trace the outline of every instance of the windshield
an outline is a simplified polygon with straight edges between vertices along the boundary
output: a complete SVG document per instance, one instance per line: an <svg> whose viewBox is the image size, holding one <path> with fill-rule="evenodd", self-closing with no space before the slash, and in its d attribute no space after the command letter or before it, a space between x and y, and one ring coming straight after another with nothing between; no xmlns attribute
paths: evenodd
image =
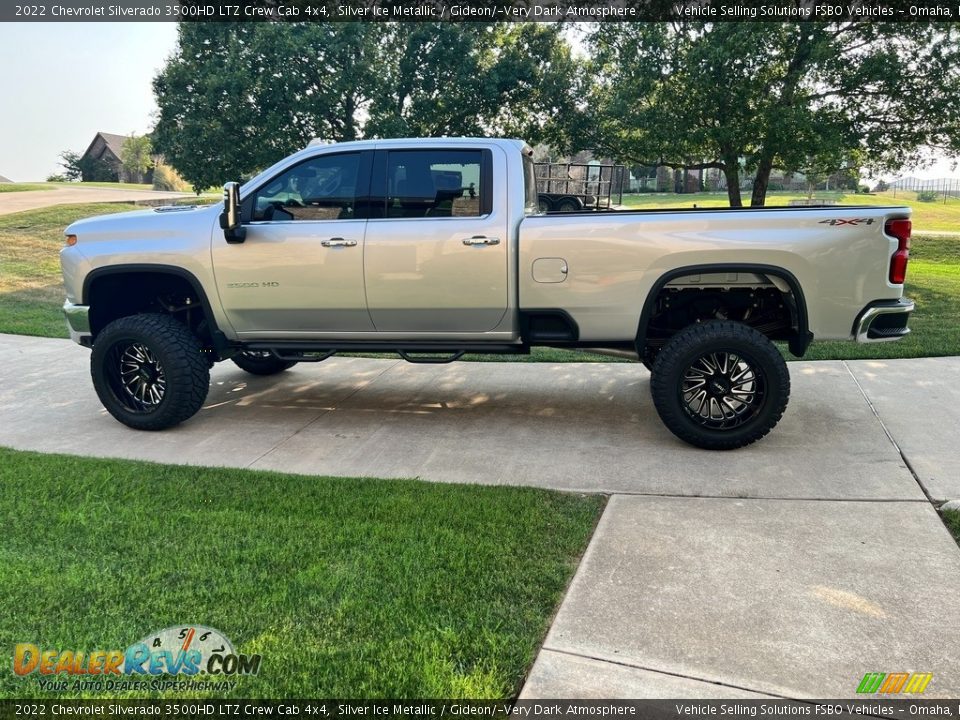
<svg viewBox="0 0 960 720"><path fill-rule="evenodd" d="M540 214L534 163L531 156L524 154L523 159L524 182L525 192L525 202L524 209L525 215L531 215Z"/></svg>

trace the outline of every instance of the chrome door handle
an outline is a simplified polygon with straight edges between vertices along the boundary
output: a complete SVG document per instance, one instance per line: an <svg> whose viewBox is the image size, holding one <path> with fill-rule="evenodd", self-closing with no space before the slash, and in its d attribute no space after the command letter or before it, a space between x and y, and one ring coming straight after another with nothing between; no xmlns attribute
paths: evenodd
<svg viewBox="0 0 960 720"><path fill-rule="evenodd" d="M325 247L353 247L357 245L357 240L349 240L337 237L321 241L321 245Z"/></svg>
<svg viewBox="0 0 960 720"><path fill-rule="evenodd" d="M462 240L463 244L468 246L485 245L495 245L499 244L500 238L480 236L474 236L469 238L465 238Z"/></svg>

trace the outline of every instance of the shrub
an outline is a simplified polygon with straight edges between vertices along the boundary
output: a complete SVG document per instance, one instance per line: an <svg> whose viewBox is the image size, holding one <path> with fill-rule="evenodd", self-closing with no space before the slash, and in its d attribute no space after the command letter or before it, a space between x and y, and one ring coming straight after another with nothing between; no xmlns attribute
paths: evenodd
<svg viewBox="0 0 960 720"><path fill-rule="evenodd" d="M922 190L917 192L917 200L921 202L935 202L938 196L938 192L934 190Z"/></svg>
<svg viewBox="0 0 960 720"><path fill-rule="evenodd" d="M185 192L191 188L176 171L173 167L159 161L154 167L153 176L153 190L166 191Z"/></svg>
<svg viewBox="0 0 960 720"><path fill-rule="evenodd" d="M66 182L70 182L66 175L62 174L52 174L46 177L46 181L49 182L59 183Z"/></svg>

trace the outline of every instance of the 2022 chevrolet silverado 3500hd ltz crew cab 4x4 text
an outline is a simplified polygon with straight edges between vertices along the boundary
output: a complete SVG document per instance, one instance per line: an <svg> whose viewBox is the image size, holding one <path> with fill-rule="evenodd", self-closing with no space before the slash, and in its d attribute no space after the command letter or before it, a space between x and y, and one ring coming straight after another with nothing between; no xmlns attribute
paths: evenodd
<svg viewBox="0 0 960 720"><path fill-rule="evenodd" d="M81 220L69 226L61 261L67 296L65 311L73 339L92 349L91 374L98 396L112 416L132 428L159 431L192 417L206 400L211 365L228 358L250 373L267 375L341 351L393 351L410 360L454 360L465 352L526 353L535 345L631 353L651 370L651 390L656 409L670 430L688 443L711 449L737 448L761 438L775 426L786 408L791 383L785 363L773 340L782 340L799 357L813 339L890 340L905 336L913 303L901 297L911 237L908 207L822 207L629 211L540 214L530 147L518 140L442 138L365 141L310 147L283 160L243 185L227 183L223 206L160 208Z"/></svg>

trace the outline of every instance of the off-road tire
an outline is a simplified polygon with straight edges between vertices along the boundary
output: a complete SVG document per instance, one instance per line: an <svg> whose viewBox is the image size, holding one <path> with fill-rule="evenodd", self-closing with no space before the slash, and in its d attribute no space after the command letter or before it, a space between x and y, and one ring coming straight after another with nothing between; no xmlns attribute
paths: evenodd
<svg viewBox="0 0 960 720"><path fill-rule="evenodd" d="M241 352L230 359L239 367L249 373L262 376L267 376L276 374L284 371L296 365L297 361L282 360L270 354L255 352Z"/></svg>
<svg viewBox="0 0 960 720"><path fill-rule="evenodd" d="M107 411L123 424L138 430L162 430L176 425L191 417L202 407L209 389L209 367L200 342L188 328L170 316L158 314L139 314L118 319L105 327L96 337L91 356L91 375L96 392ZM139 375L149 370L154 374L153 378ZM137 400L139 391L144 393L144 401ZM139 358L143 358L139 369L136 364Z"/></svg>
<svg viewBox="0 0 960 720"><path fill-rule="evenodd" d="M790 391L790 378L784 359L774 344L761 333L741 323L718 320L692 325L673 336L656 357L651 378L651 392L656 409L665 425L678 437L691 445L710 450L728 450L746 446L765 436L778 423L786 408ZM707 413L697 409L700 388L714 400L708 401ZM715 364L716 374L708 372ZM735 418L726 420L728 412ZM714 378L720 383L709 385Z"/></svg>

